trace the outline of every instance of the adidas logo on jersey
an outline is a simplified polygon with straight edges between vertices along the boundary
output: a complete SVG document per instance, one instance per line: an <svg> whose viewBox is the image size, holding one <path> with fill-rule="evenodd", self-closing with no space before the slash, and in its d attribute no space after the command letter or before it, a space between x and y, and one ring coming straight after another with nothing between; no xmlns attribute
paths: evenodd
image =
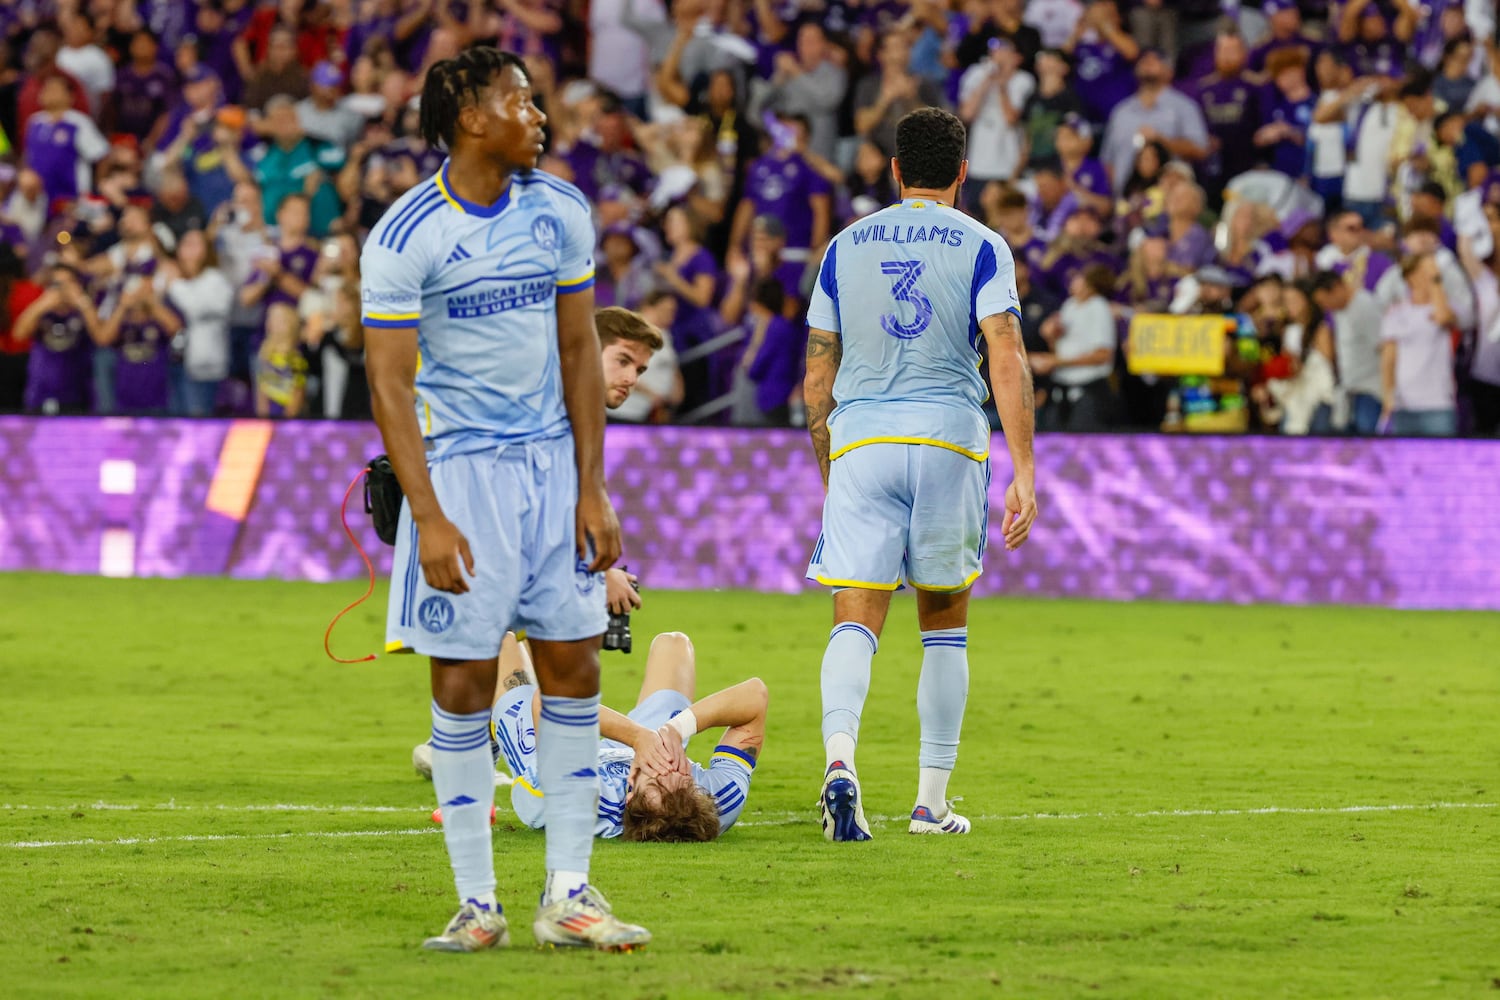
<svg viewBox="0 0 1500 1000"><path fill-rule="evenodd" d="M447 259L445 263L450 264L467 260L472 257L459 243L454 249Z"/></svg>

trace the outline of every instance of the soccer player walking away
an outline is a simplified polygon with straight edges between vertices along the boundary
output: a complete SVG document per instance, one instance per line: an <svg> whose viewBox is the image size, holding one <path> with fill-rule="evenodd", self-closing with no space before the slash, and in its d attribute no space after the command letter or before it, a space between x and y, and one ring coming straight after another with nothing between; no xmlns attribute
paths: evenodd
<svg viewBox="0 0 1500 1000"><path fill-rule="evenodd" d="M967 618L970 588L981 573L988 524L989 430L982 408L987 390L977 372L981 335L989 348L991 379L1014 471L1005 495L1004 544L1011 551L1023 544L1037 515L1032 447L1034 412L1031 376L1024 351L1012 252L996 233L952 208L967 173L964 125L952 114L929 108L912 112L899 121L893 173L902 201L848 227L829 243L808 310L809 334L805 391L808 424L827 493L822 528L807 576L834 589L834 625L822 664L823 734L827 756L821 803L824 835L835 842L869 840L854 760L860 718L892 593L905 582L915 588L924 655L917 695L920 726L919 787L909 832L963 834L971 827L947 802L947 783L955 764L968 687Z"/></svg>
<svg viewBox="0 0 1500 1000"><path fill-rule="evenodd" d="M435 64L426 75L419 120L424 139L450 151L439 172L395 201L372 231L362 255L362 295L373 412L404 493L388 613L387 646L431 657L433 778L461 907L444 932L424 943L431 950L472 951L508 944L507 925L497 900L489 824L494 782L488 730L501 641L507 630L526 629L531 640L541 696L537 777L546 794L546 886L532 926L538 943L627 950L651 940L647 930L621 922L588 879L598 785L599 652L607 621L602 573L620 554L619 526L603 482L602 444L606 393L593 317L594 236L588 204L575 187L533 170L542 149L544 114L536 107L524 65L515 55L480 46Z"/></svg>

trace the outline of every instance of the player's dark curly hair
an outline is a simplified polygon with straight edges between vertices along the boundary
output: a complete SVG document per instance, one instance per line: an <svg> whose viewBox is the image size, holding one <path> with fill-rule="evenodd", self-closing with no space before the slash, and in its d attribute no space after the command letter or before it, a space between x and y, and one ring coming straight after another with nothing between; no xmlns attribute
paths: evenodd
<svg viewBox="0 0 1500 1000"><path fill-rule="evenodd" d="M896 131L896 156L903 183L906 187L940 191L946 189L956 181L965 154L967 130L959 118L943 110L929 107L916 110L899 119Z"/></svg>
<svg viewBox="0 0 1500 1000"><path fill-rule="evenodd" d="M467 49L453 58L437 62L427 72L419 107L419 131L429 145L451 147L460 111L465 107L477 103L482 94L507 67L514 67L526 76L525 65L519 56L489 46L478 46Z"/></svg>

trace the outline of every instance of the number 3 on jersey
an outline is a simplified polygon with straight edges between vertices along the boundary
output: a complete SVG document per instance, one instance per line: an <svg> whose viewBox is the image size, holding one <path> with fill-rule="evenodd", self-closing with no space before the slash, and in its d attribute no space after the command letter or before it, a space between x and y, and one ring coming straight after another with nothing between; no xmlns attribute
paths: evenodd
<svg viewBox="0 0 1500 1000"><path fill-rule="evenodd" d="M914 310L914 316L909 323L902 320L900 308L881 316L881 327L891 336L904 340L915 339L923 333L930 323L933 313L931 301L917 287L917 281L924 269L924 261L884 261L881 265L882 274L896 276L891 293L898 304L910 304Z"/></svg>

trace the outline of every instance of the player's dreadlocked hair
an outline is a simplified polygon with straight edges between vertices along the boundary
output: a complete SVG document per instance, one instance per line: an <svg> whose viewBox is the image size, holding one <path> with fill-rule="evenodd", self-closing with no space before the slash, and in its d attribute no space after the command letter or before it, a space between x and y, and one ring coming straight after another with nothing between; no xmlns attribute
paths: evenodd
<svg viewBox="0 0 1500 1000"><path fill-rule="evenodd" d="M453 58L437 62L428 70L420 100L419 125L421 135L429 145L451 147L460 111L465 107L478 102L482 93L504 69L513 66L526 75L525 66L519 56L489 46L477 46L468 49Z"/></svg>

